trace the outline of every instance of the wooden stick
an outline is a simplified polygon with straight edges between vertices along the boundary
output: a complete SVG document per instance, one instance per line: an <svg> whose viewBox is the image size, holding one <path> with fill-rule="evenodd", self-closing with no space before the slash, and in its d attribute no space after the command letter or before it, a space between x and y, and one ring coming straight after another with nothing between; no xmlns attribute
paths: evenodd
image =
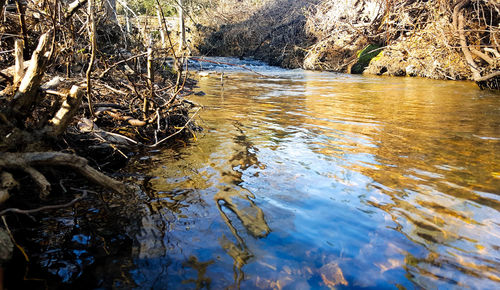
<svg viewBox="0 0 500 290"><path fill-rule="evenodd" d="M150 97L152 101L154 97L154 79L153 64L153 60L152 35L150 34L149 38L149 42L147 50L147 80L150 91ZM148 100L146 95L144 95L143 110L143 119L146 120L149 111L148 106Z"/></svg>
<svg viewBox="0 0 500 290"><path fill-rule="evenodd" d="M21 32L24 42L25 46L28 42L27 35L27 30L25 20L25 10L23 5L21 2L21 0L16 0L16 5L18 13L19 20L21 28Z"/></svg>
<svg viewBox="0 0 500 290"><path fill-rule="evenodd" d="M185 124L185 125L178 130L172 134L162 139L154 144L150 145L147 146L149 147L155 147L166 141L172 137L178 134L184 130L191 122L198 113L199 112L201 108L198 108L198 109L192 116Z"/></svg>
<svg viewBox="0 0 500 290"><path fill-rule="evenodd" d="M94 16L94 0L89 0L88 3L89 25L90 25L90 34L89 36L91 44L91 56L88 68L86 72L87 88L87 98L89 111L91 116L94 116L94 113L92 105L91 94L92 89L91 78L92 69L94 64L97 46L96 33L96 26Z"/></svg>
<svg viewBox="0 0 500 290"><path fill-rule="evenodd" d="M123 60L119 61L116 63L112 65L102 72L99 76L99 78L101 78L113 68L120 64L136 58L139 57L146 55L147 55L147 52L143 53L141 53L137 55L133 56Z"/></svg>
<svg viewBox="0 0 500 290"><path fill-rule="evenodd" d="M23 57L24 41L21 39L16 39L15 42L15 46L14 53L15 59L14 78L13 83L14 81L14 87L17 87L21 81L24 76L24 61Z"/></svg>
<svg viewBox="0 0 500 290"><path fill-rule="evenodd" d="M9 208L4 210L0 212L0 216L2 216L10 212L15 213L25 214L28 215L34 213L40 212L41 211L58 209L63 208L70 207L77 203L79 201L87 197L88 194L86 190L83 190L83 195L76 198L67 203L58 205L53 205L43 206L35 209L25 210L17 208Z"/></svg>

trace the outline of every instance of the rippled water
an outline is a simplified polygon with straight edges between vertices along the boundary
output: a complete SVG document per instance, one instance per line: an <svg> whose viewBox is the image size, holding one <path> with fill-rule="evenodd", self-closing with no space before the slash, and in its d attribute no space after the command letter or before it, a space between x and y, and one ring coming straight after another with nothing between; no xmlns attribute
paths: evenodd
<svg viewBox="0 0 500 290"><path fill-rule="evenodd" d="M377 288L458 288L467 287L489 289L500 288L500 103L500 94L478 90L474 84L466 82L436 81L414 78L385 78L279 69L252 63L258 74L236 67L204 65L217 71L199 79L199 88L207 95L190 98L205 107L198 122L206 130L191 142L143 158L143 168L152 177L148 182L148 211L142 218L142 228L134 254L134 269L128 274L139 288L229 288L260 289Z"/></svg>

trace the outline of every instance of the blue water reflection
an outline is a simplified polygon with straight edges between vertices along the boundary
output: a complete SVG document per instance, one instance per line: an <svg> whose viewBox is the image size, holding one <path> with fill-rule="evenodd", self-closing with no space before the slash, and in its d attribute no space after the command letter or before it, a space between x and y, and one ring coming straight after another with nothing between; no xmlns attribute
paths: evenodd
<svg viewBox="0 0 500 290"><path fill-rule="evenodd" d="M473 84L401 78L376 78L277 69L252 62L246 64L265 76L222 66L210 66L213 73L199 79L199 87L207 94L193 100L205 106L200 123L206 130L197 140L177 150L167 150L154 156L145 167L153 178L150 182L151 191L138 240L133 280L140 287L177 289L192 288L298 289L339 288L496 288L500 287L500 155L500 113L497 95L477 90ZM220 74L223 69L225 73L221 82Z"/></svg>

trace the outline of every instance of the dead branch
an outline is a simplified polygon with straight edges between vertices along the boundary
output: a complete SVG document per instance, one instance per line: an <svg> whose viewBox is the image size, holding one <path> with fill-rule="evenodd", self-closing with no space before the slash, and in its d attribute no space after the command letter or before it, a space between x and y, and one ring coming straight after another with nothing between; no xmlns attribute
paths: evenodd
<svg viewBox="0 0 500 290"><path fill-rule="evenodd" d="M470 50L473 54L479 57L489 64L492 65L494 64L494 60L486 54L471 47Z"/></svg>
<svg viewBox="0 0 500 290"><path fill-rule="evenodd" d="M486 81L495 77L496 77L500 76L500 71L496 71L496 72L491 73L485 76L483 76L475 80L477 82L479 82Z"/></svg>
<svg viewBox="0 0 500 290"><path fill-rule="evenodd" d="M24 42L24 44L28 44L27 31L25 17L25 8L21 2L21 0L16 0L16 4L19 20L20 25L21 29L21 34L23 38Z"/></svg>
<svg viewBox="0 0 500 290"><path fill-rule="evenodd" d="M198 109L185 124L185 125L172 134L158 141L154 144L147 146L150 147L156 147L171 138L183 131L192 121L196 115L197 115L201 108L198 108Z"/></svg>
<svg viewBox="0 0 500 290"><path fill-rule="evenodd" d="M51 31L49 31L41 36L37 47L33 54L27 71L21 82L19 87L13 98L10 108L12 112L23 116L29 113L29 109L36 99L41 80L43 76L47 62L47 57L45 54L48 48Z"/></svg>
<svg viewBox="0 0 500 290"><path fill-rule="evenodd" d="M25 71L24 70L24 61L23 57L24 41L20 39L16 39L15 42L14 54L15 58L15 66L14 71L13 86L17 88L19 84L24 76Z"/></svg>
<svg viewBox="0 0 500 290"><path fill-rule="evenodd" d="M16 65L15 64L13 65L8 67L0 71L1 74L7 75L11 78L12 78L14 74L16 69ZM30 64L30 60L26 60L28 61L24 61L22 65L23 67L24 68L29 67ZM13 53L16 50L12 50Z"/></svg>
<svg viewBox="0 0 500 290"><path fill-rule="evenodd" d="M87 92L87 99L89 111L91 116L95 115L94 114L91 97L92 87L91 79L91 75L96 56L97 44L96 27L94 13L94 0L88 0L88 9L90 32L89 38L91 43L91 55L87 71L86 70Z"/></svg>
<svg viewBox="0 0 500 290"><path fill-rule="evenodd" d="M0 22L4 21L3 20L3 16L4 8L6 1L7 0L0 0Z"/></svg>
<svg viewBox="0 0 500 290"><path fill-rule="evenodd" d="M147 80L150 92L149 98L152 100L154 97L154 81L153 60L153 50L152 35L150 35L149 40L147 51ZM143 119L145 120L147 119L148 111L148 96L144 94L143 107Z"/></svg>
<svg viewBox="0 0 500 290"><path fill-rule="evenodd" d="M472 72L473 78L475 80L479 79L481 76L479 71L477 65L473 59L470 51L468 47L464 31L464 15L462 11L458 11L458 30L461 48L461 49L470 68Z"/></svg>
<svg viewBox="0 0 500 290"><path fill-rule="evenodd" d="M85 158L70 154L58 152L31 152L27 153L0 153L0 168L7 169L19 169L24 171L26 167L53 166L62 166L69 167L76 171L91 181L101 186L122 194L126 193L128 189L126 185L101 173L88 165L88 162Z"/></svg>
<svg viewBox="0 0 500 290"><path fill-rule="evenodd" d="M99 76L99 78L101 78L106 74L112 69L118 65L122 63L127 62L131 60L142 56L147 55L147 52L143 52L145 53L141 53L128 58L117 62L112 65L102 72Z"/></svg>
<svg viewBox="0 0 500 290"><path fill-rule="evenodd" d="M70 91L65 100L56 114L49 122L50 126L48 129L49 134L54 137L55 137L63 133L73 119L74 116L77 112L80 106L83 94L83 91L77 86L73 86Z"/></svg>
<svg viewBox="0 0 500 290"><path fill-rule="evenodd" d="M19 168L28 174L30 175L33 180L37 185L39 187L40 191L39 198L44 199L49 195L51 188L50 182L46 179L44 175L34 168L28 165Z"/></svg>
<svg viewBox="0 0 500 290"><path fill-rule="evenodd" d="M133 126L140 127L147 125L149 123L146 121L142 121L137 119L130 116L124 116L119 113L120 112L115 112L111 110L105 110L102 112L108 115L117 120L124 121L125 121L131 125Z"/></svg>
<svg viewBox="0 0 500 290"><path fill-rule="evenodd" d="M76 11L84 5L87 1L88 0L75 0L69 4L67 12L65 13L65 17L67 20L71 18Z"/></svg>
<svg viewBox="0 0 500 290"><path fill-rule="evenodd" d="M453 20L452 24L455 29L459 30L459 22L458 24L459 19L458 19L460 12L464 6L468 4L471 1L469 0L459 0L455 5L453 9L452 22Z"/></svg>
<svg viewBox="0 0 500 290"><path fill-rule="evenodd" d="M97 138L107 143L113 144L120 145L128 146L132 144L138 146L139 142L127 137L120 134L109 132L101 129L90 120L83 117L78 124L78 128L81 132L85 132L94 134Z"/></svg>
<svg viewBox="0 0 500 290"><path fill-rule="evenodd" d="M17 208L10 208L3 210L0 212L0 216L4 216L6 214L10 212L14 213L18 213L28 215L39 212L49 210L59 209L63 208L70 207L77 203L77 202L86 198L88 194L86 190L83 190L83 194L67 203L58 205L53 205L43 206L35 209L25 210Z"/></svg>

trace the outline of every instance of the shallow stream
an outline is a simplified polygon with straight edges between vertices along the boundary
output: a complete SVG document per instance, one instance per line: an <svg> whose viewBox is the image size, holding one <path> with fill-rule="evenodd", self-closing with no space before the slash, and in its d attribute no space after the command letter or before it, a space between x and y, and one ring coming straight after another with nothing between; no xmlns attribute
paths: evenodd
<svg viewBox="0 0 500 290"><path fill-rule="evenodd" d="M138 242L133 251L133 264L127 274L139 288L169 289L200 288L284 289L371 288L462 288L499 289L500 280L500 95L479 89L472 83L409 78L391 78L279 69L258 63L233 59L210 59L246 65L253 71L239 67L201 63L193 66L204 71L197 86L207 95L189 98L204 107L197 122L205 130L179 148L156 152L142 158L144 173L150 176L145 213L141 217L141 231L137 235Z"/></svg>

